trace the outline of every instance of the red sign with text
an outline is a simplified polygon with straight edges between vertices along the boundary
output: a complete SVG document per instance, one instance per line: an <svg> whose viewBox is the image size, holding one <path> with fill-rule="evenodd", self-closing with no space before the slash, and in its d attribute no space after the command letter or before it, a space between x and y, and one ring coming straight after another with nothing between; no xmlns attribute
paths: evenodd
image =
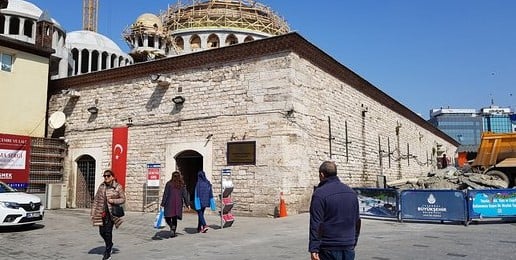
<svg viewBox="0 0 516 260"><path fill-rule="evenodd" d="M147 177L147 186L150 187L159 187L160 185L160 171L161 165L159 164L148 164L147 166L148 170Z"/></svg>
<svg viewBox="0 0 516 260"><path fill-rule="evenodd" d="M126 173L127 159L127 154L128 132L128 127L121 127L117 128L113 128L112 137L112 150L111 169L114 173L117 181L120 184L125 188Z"/></svg>
<svg viewBox="0 0 516 260"><path fill-rule="evenodd" d="M30 137L24 136L0 134L0 181L10 184L28 184L29 180L30 166Z"/></svg>

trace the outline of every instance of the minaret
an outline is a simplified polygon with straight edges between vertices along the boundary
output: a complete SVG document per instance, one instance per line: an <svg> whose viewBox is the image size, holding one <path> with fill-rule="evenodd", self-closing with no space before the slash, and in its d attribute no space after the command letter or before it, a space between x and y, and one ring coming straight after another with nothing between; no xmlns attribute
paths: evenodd
<svg viewBox="0 0 516 260"><path fill-rule="evenodd" d="M48 49L52 49L52 43L54 31L55 29L54 24L47 11L44 11L39 18L36 25L37 28L35 46Z"/></svg>
<svg viewBox="0 0 516 260"><path fill-rule="evenodd" d="M98 0L83 0L83 30L97 32L98 18Z"/></svg>

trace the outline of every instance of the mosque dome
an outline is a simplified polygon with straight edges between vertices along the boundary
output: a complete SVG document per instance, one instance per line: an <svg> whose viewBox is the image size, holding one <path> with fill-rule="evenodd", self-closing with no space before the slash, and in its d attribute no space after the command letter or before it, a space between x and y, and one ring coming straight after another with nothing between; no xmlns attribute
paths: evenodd
<svg viewBox="0 0 516 260"><path fill-rule="evenodd" d="M33 4L29 2L21 0L9 0L9 2L7 8L2 10L3 15L4 14L8 14L23 17L33 18L34 20L38 20L40 16L41 16L43 12L40 8ZM62 26L54 19L51 19L55 26L60 27Z"/></svg>
<svg viewBox="0 0 516 260"><path fill-rule="evenodd" d="M168 8L169 9L161 14L164 26L173 34L178 31L204 30L207 28L220 28L251 31L270 36L288 33L291 30L285 20L279 16L269 7L252 0L207 0L203 1L193 1L193 4L186 5L179 4Z"/></svg>
<svg viewBox="0 0 516 260"><path fill-rule="evenodd" d="M141 27L147 29L153 29L156 31L161 31L162 27L162 23L159 17L153 14L148 13L144 13L138 17L133 25L133 27Z"/></svg>
<svg viewBox="0 0 516 260"><path fill-rule="evenodd" d="M101 34L91 31L86 31L82 30L80 31L74 31L67 34L66 44L69 49L75 48L84 49L82 48L91 49L99 49L113 53L121 54L123 53L119 46L115 44L112 40Z"/></svg>

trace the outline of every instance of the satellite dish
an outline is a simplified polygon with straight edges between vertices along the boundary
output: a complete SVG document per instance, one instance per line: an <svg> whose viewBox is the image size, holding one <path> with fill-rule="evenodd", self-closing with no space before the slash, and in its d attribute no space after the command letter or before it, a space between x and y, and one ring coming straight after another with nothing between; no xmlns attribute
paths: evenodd
<svg viewBox="0 0 516 260"><path fill-rule="evenodd" d="M54 112L50 117L48 121L49 126L53 129L57 129L63 126L66 120L66 117L64 113L60 111L56 111L58 112Z"/></svg>

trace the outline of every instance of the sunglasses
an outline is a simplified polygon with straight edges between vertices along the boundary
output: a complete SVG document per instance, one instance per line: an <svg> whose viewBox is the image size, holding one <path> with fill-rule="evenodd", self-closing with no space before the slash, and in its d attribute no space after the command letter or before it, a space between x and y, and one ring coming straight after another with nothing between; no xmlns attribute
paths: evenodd
<svg viewBox="0 0 516 260"><path fill-rule="evenodd" d="M111 175L103 175L104 178L107 178L113 176Z"/></svg>

